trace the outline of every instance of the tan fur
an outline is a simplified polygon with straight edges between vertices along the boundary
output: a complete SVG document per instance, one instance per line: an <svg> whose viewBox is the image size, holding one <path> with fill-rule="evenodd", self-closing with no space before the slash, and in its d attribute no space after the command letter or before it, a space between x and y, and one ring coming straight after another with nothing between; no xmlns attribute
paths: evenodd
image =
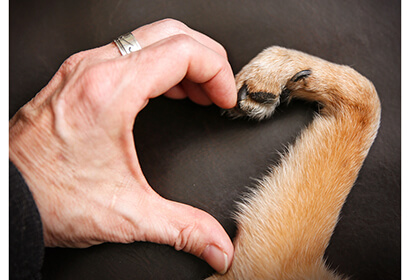
<svg viewBox="0 0 410 280"><path fill-rule="evenodd" d="M234 242L235 254L232 266L225 275L214 275L208 279L346 279L327 269L324 258L324 253L337 222L339 213L364 161L378 130L380 115L380 103L374 87L368 80L349 67L334 64L300 52L272 46L261 53L242 69L236 78L238 90L246 83L250 92L269 92L279 96L287 88L291 98L299 98L320 103L322 108L311 124L306 128L284 156L279 166L271 168L269 174L262 179L255 190L240 207L237 219L238 231ZM241 102L242 111L229 111L230 115L247 115L250 107L266 106L248 99ZM294 74L304 70L311 70L310 75L295 82L290 81ZM268 117L270 113L263 116Z"/></svg>

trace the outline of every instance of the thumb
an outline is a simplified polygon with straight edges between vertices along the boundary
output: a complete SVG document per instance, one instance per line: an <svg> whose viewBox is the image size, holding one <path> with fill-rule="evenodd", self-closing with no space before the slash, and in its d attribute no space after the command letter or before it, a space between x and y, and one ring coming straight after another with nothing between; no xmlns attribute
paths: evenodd
<svg viewBox="0 0 410 280"><path fill-rule="evenodd" d="M150 216L147 221L150 225L147 229L145 236L147 241L158 243L171 245L177 250L182 250L185 252L190 253L204 260L219 273L224 274L230 266L233 258L234 249L231 241L225 230L216 219L206 212L184 204L170 201L158 196L157 199L151 200L150 207L151 207Z"/></svg>

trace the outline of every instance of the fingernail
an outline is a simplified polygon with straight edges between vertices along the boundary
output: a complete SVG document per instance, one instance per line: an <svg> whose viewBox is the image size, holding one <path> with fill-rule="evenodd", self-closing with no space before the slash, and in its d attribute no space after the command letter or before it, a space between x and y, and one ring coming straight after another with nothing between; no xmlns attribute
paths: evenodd
<svg viewBox="0 0 410 280"><path fill-rule="evenodd" d="M201 256L208 264L214 268L217 272L221 274L225 274L227 272L228 268L228 258L227 254L217 247L213 245L208 245L203 252Z"/></svg>

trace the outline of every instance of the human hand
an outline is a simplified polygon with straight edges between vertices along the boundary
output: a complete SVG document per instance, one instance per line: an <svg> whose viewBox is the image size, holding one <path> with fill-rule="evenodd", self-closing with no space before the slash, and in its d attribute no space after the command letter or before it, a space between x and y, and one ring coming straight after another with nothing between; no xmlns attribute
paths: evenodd
<svg viewBox="0 0 410 280"><path fill-rule="evenodd" d="M76 54L66 60L48 84L10 120L9 137L9 149L10 159L22 173L33 195L42 218L45 246L85 247L104 242L120 242L147 241L171 245L175 248L195 255L205 260L218 272L224 273L231 263L234 249L230 239L221 225L209 214L193 207L164 199L153 190L144 177L138 161L132 132L135 117L151 99L163 94L172 98L188 97L195 102L204 105L214 103L223 108L232 108L236 102L236 89L233 74L222 46L208 37L174 20L165 20L138 28L133 33L143 50L121 57L115 43Z"/></svg>

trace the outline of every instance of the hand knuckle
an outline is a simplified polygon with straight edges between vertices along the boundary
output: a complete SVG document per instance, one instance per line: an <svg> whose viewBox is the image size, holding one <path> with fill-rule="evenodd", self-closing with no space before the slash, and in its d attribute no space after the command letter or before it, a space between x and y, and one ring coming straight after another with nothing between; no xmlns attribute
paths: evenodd
<svg viewBox="0 0 410 280"><path fill-rule="evenodd" d="M72 72L78 65L84 61L87 56L87 52L85 51L71 55L68 59L67 59L64 61L59 70L59 72L61 72L65 74Z"/></svg>
<svg viewBox="0 0 410 280"><path fill-rule="evenodd" d="M194 39L192 39L189 35L183 34L177 34L179 35L175 35L169 38L170 39L170 43L172 43L175 45L169 50L174 50L178 52L183 54L187 54L191 53L192 50L193 52Z"/></svg>
<svg viewBox="0 0 410 280"><path fill-rule="evenodd" d="M103 63L97 63L99 64L90 65L85 68L81 78L81 81L84 92L95 105L103 105L107 100L106 93L111 91L111 81L109 73L108 74L109 67Z"/></svg>
<svg viewBox="0 0 410 280"><path fill-rule="evenodd" d="M186 34L188 33L188 29L187 25L186 25L180 21L173 19L168 18L161 21L160 22L160 23L167 32L168 33L172 35L182 34Z"/></svg>
<svg viewBox="0 0 410 280"><path fill-rule="evenodd" d="M222 53L224 58L226 59L228 58L228 54L226 50L222 45L218 43L219 49L220 47L220 52Z"/></svg>
<svg viewBox="0 0 410 280"><path fill-rule="evenodd" d="M106 76L106 72L105 67L103 64L92 64L86 66L83 74L84 78L87 82L92 84L100 80L100 77L105 76Z"/></svg>
<svg viewBox="0 0 410 280"><path fill-rule="evenodd" d="M189 251L191 250L192 242L192 235L195 230L197 227L196 223L192 224L190 224L185 226L181 228L177 237L174 244L174 248L177 250Z"/></svg>

